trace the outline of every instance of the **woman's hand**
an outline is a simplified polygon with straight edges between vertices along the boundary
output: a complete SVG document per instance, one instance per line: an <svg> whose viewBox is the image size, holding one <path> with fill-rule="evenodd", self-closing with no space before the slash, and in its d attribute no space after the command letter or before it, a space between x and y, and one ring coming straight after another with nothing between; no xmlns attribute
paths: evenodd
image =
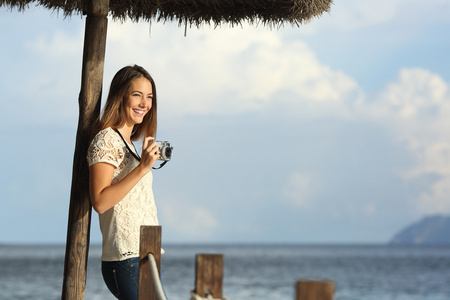
<svg viewBox="0 0 450 300"><path fill-rule="evenodd" d="M158 146L153 137L146 137L143 142L142 152L141 157L140 166L145 170L148 172L151 171L152 168L156 162L159 158L159 150Z"/></svg>

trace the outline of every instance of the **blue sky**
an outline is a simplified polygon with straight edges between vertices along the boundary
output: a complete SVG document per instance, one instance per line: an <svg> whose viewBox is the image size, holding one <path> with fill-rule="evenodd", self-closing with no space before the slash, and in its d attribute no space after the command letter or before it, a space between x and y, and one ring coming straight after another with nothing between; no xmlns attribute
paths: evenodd
<svg viewBox="0 0 450 300"><path fill-rule="evenodd" d="M450 62L449 58L450 0L415 1L393 0L373 1L344 0L335 2L330 12L299 28L288 26L276 30L257 26L188 28L187 35L175 24L109 22L104 79L104 97L113 74L123 66L137 63L149 70L157 83L159 118L158 139L171 141L175 149L173 160L161 170L154 172L154 188L164 242L331 243L385 243L402 227L427 215L450 213ZM1 57L0 88L2 97L0 115L1 146L0 221L0 243L65 243L73 154L77 121L85 18L78 16L67 17L41 8L31 7L24 12L0 8ZM97 214L93 212L91 242L100 243Z"/></svg>

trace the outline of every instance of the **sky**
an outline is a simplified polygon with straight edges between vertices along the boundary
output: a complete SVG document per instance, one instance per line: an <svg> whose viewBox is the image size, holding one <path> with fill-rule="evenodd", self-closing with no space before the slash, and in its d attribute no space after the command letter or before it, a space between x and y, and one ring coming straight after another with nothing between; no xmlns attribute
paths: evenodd
<svg viewBox="0 0 450 300"><path fill-rule="evenodd" d="M409 1L401 0L335 0L330 12L299 27L268 28L252 25L191 28L178 27L176 23L116 22L109 19L104 75L103 104L113 75L123 66L137 64L146 68L155 79L158 96L158 140L168 140L174 147L173 159L163 168L154 172L154 189L163 243L387 243L400 229L426 216L437 214L450 214L450 37L450 0ZM65 243L66 238L73 155L77 123L85 17L76 15L65 19L63 14L32 6L23 12L0 7L0 89L1 93L0 130L2 138L0 180L0 243ZM101 243L97 214L93 211L91 243Z"/></svg>

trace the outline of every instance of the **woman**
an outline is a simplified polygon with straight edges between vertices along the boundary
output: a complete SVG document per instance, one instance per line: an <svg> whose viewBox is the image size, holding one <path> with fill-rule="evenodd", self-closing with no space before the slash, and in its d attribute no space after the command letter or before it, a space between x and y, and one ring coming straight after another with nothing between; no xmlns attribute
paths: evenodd
<svg viewBox="0 0 450 300"><path fill-rule="evenodd" d="M157 114L156 90L154 81L147 71L138 65L123 67L113 78L104 111L97 132L90 145L88 152L90 195L93 208L99 214L100 226L103 238L102 247L102 274L107 287L116 298L123 300L136 300L138 292L139 241L140 225L158 225L157 213L152 190L152 168L159 157L158 147L153 138L156 134ZM132 142L144 136L141 158L137 153Z"/></svg>

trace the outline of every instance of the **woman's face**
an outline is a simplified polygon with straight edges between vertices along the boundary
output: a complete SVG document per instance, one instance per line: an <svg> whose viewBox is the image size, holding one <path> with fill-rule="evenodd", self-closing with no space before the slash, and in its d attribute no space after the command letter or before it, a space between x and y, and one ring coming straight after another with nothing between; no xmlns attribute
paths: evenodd
<svg viewBox="0 0 450 300"><path fill-rule="evenodd" d="M124 105L126 120L126 125L131 127L137 124L142 123L144 117L151 108L152 104L153 95L152 86L150 81L144 77L142 77L132 80L130 86L124 96Z"/></svg>

